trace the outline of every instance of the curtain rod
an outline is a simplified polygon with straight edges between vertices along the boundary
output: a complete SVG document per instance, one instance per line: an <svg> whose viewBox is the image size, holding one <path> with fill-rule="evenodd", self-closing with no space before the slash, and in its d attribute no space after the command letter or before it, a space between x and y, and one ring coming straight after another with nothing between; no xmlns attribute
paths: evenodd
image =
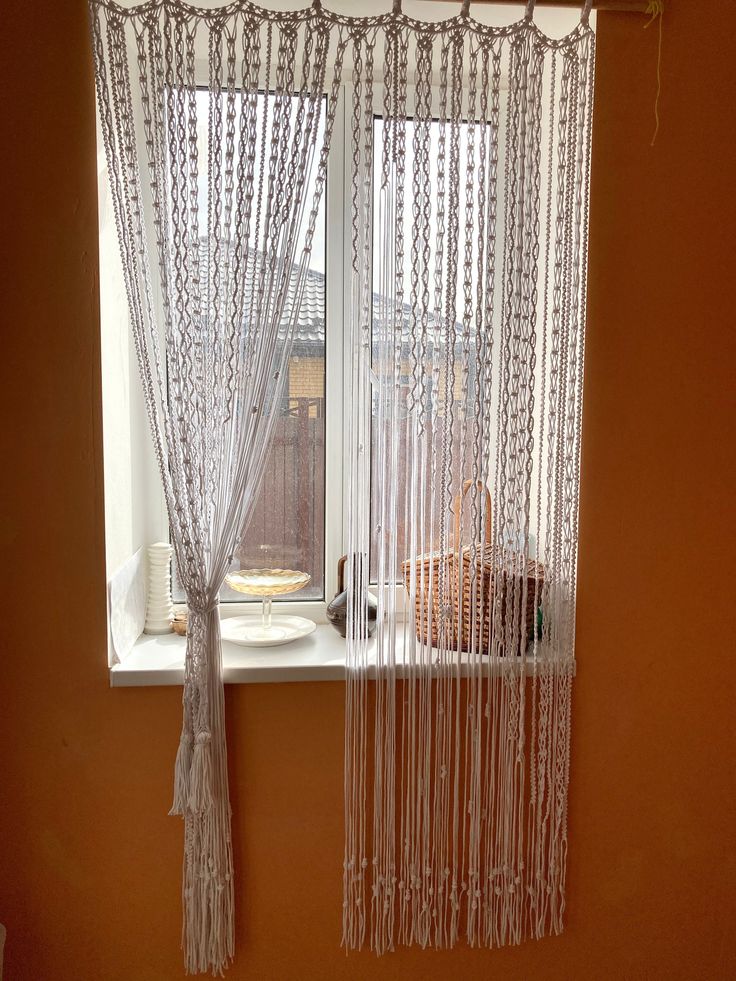
<svg viewBox="0 0 736 981"><path fill-rule="evenodd" d="M645 13L649 12L647 0L593 0L592 6L594 10L605 11ZM540 7L577 8L582 8L584 0L536 0L536 6ZM524 6L524 0L471 0L471 10L476 5L498 4ZM442 2L446 3L461 2L463 0L428 0L428 2Z"/></svg>

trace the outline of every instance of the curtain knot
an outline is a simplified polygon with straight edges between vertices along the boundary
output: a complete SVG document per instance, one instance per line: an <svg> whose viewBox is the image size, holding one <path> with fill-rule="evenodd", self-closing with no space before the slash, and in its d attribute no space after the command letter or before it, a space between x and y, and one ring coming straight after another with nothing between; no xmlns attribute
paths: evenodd
<svg viewBox="0 0 736 981"><path fill-rule="evenodd" d="M187 602L188 608L190 613L201 616L205 616L217 609L219 605L219 596L216 596L214 599L208 602L206 600L202 603L197 603Z"/></svg>

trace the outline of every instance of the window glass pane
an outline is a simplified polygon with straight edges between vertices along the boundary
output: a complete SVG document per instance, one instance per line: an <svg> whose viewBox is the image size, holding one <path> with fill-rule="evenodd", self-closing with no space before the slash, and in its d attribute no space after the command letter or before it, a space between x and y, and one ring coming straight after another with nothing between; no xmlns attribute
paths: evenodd
<svg viewBox="0 0 736 981"><path fill-rule="evenodd" d="M505 297L504 270L509 264L506 221L510 203L503 177L504 160L492 162L492 128L464 122L458 126L456 154L458 173L450 175L450 128L435 119L426 125L407 120L403 185L403 296L393 312L394 273L391 245L399 218L396 213L401 177L383 158L384 138L391 130L377 117L374 126L372 362L373 389L371 427L371 581L403 581L402 563L413 556L453 545L454 503L466 479L482 479L493 496L500 471L499 417L508 388L508 367L502 359L504 330L513 330L513 317ZM530 472L530 513L535 515L544 498L539 463L545 423L539 410L545 385L550 386L551 359L546 358L547 307L542 308L548 266L553 260L545 243L530 263L536 277L532 328L524 355L531 370L533 442ZM395 568L378 569L379 528L391 528L395 536ZM461 511L461 535L466 542L482 534L481 514L466 501ZM512 531L505 531L504 545L536 555L537 537L544 530L542 525L529 530L527 543ZM382 491L394 478L400 491L395 514L380 514ZM497 146L505 146L505 93L501 90ZM540 216L546 215L550 191L543 182L538 187ZM460 219L453 245L448 223L452 206ZM411 529L406 516L412 513L412 494L418 504ZM429 152L415 161L415 151L426 143ZM441 141L445 140L444 169L440 177ZM387 563L394 564L389 541L384 550ZM540 123L543 143L548 121Z"/></svg>
<svg viewBox="0 0 736 981"><path fill-rule="evenodd" d="M325 279L325 195L323 191L320 205L301 307L295 328L292 348L268 461L255 507L243 541L236 550L231 569L262 568L293 569L311 574L310 585L296 593L283 596L284 602L324 599L325 455L325 364L326 346L325 323L326 292ZM209 92L197 92L199 152L207 156ZM232 591L224 584L219 595L222 601L248 601L251 597ZM315 189L316 160L304 200L309 204ZM321 145L324 127L325 99L316 145ZM183 602L184 595L175 576L174 599ZM201 207L206 214L206 187L200 189ZM295 257L299 261L304 237L303 233ZM262 120L262 97L259 101L258 126ZM258 181L260 157L256 162L255 185ZM288 303L282 318L289 320ZM271 95L269 111L271 115L274 99Z"/></svg>
<svg viewBox="0 0 736 981"><path fill-rule="evenodd" d="M325 452L325 292L324 257L323 251L320 255L322 269L310 268L294 340L280 413L275 425L273 441L258 500L243 543L237 551L232 568L284 568L307 572L312 578L309 586L295 594L285 596L283 600L321 599L324 595ZM224 587L220 598L242 600L247 598Z"/></svg>
<svg viewBox="0 0 736 981"><path fill-rule="evenodd" d="M371 424L371 528L370 581L403 580L401 567L412 551L436 549L441 539L441 512L447 534L448 504L460 490L465 454L463 447L472 446L472 408L479 390L474 325L463 324L463 255L459 258L455 280L456 302L454 328L447 330L443 323L445 291L439 311L436 307L437 274L446 292L448 284L448 250L438 256L437 188L441 127L436 121L429 124L429 163L430 191L426 201L426 241L424 237L424 216L419 216L421 236L418 240L413 230L420 206L413 184L414 152L414 121L407 121L403 195L404 215L403 295L400 344L396 343L395 317L385 290L393 287L377 257L390 252L390 245L382 237L394 235L393 212L398 186L395 176L385 190L380 187L385 123L378 117L374 124L372 367L374 383ZM418 517L413 543L406 524L411 502L400 497L395 515L380 515L380 488L395 475L397 486L409 495L413 486L422 482L426 489L424 517ZM379 545L377 527L382 526L396 528L396 568L392 571L378 569ZM449 453L455 462L451 486L443 486L441 475ZM467 125L459 126L460 160L468 161ZM477 226L473 235L473 293L477 292ZM467 180L465 170L459 175L457 200L464 205ZM445 172L445 195L449 195L448 176Z"/></svg>

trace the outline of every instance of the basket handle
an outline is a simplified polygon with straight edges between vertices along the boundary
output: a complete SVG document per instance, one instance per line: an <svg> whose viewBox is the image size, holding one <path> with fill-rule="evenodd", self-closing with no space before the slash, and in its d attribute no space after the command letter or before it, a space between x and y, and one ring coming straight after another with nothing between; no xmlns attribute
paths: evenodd
<svg viewBox="0 0 736 981"><path fill-rule="evenodd" d="M455 519L454 520L454 541L455 547L459 547L461 535L462 510L465 496L474 483L471 479L466 479L463 484L462 492L455 497L454 502ZM485 542L488 546L492 544L492 501L490 493L486 485L481 481L476 481L475 484L478 490L485 493L486 501L485 528Z"/></svg>

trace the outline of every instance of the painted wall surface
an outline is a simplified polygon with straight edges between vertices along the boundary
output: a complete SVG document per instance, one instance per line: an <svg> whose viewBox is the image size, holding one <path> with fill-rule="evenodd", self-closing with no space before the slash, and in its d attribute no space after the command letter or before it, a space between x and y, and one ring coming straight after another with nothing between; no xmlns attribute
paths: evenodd
<svg viewBox="0 0 736 981"><path fill-rule="evenodd" d="M662 128L651 149L656 37L639 16L600 14L593 188L578 616L579 671L575 694L567 931L561 937L502 951L400 951L377 962L370 954L345 958L340 949L343 688L339 683L231 687L227 694L238 881L236 979L620 979L723 979L736 977L733 579L734 209L733 45L728 0L667 0L663 58ZM183 976L178 946L181 828L166 815L180 714L180 690L109 690L105 662L105 596L94 110L85 5L79 0L5 0L0 23L3 189L0 506L0 920L7 925L6 978L13 981L167 981Z"/></svg>

